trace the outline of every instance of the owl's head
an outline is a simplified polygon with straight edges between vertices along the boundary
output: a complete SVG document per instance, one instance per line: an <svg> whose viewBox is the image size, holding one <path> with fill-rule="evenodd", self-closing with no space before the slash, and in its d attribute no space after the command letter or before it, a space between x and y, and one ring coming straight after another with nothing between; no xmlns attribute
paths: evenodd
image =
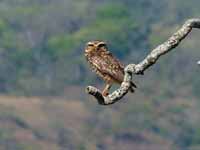
<svg viewBox="0 0 200 150"><path fill-rule="evenodd" d="M94 53L99 51L104 48L106 49L106 43L102 41L91 41L86 44L85 52L88 53L93 53L94 51Z"/></svg>

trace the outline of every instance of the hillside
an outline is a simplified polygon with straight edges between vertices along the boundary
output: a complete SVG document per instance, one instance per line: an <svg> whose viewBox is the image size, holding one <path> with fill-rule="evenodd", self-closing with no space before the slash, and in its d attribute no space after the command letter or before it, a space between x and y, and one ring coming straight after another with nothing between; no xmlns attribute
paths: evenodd
<svg viewBox="0 0 200 150"><path fill-rule="evenodd" d="M38 149L45 150L94 150L105 149L114 150L118 149L123 150L130 150L134 149L139 150L147 149L152 150L167 150L176 149L178 150L187 147L187 149L199 148L199 109L200 105L195 98L190 98L176 97L170 100L161 101L162 103L142 94L137 93L134 97L134 100L131 100L132 95L129 95L129 100L127 99L117 105L113 105L112 107L100 107L86 96L82 100L74 99L68 99L52 97L44 98L34 97L30 98L26 97L0 96L0 146L1 150L34 150Z"/></svg>

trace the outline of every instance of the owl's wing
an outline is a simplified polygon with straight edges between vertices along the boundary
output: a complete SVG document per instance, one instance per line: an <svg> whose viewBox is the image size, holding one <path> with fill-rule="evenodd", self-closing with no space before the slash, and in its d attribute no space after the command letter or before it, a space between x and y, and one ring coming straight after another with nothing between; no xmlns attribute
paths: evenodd
<svg viewBox="0 0 200 150"><path fill-rule="evenodd" d="M111 55L105 55L103 58L99 56L94 56L92 60L93 64L97 69L103 73L103 74L108 75L118 82L121 83L123 81L124 75L124 68L122 64L115 58Z"/></svg>

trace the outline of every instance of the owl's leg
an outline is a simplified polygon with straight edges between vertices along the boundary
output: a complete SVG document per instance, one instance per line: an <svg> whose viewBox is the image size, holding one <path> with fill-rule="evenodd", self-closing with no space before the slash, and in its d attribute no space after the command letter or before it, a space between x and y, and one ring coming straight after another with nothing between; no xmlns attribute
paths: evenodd
<svg viewBox="0 0 200 150"><path fill-rule="evenodd" d="M105 96L109 95L109 89L111 88L111 84L108 84L108 82L103 90L102 95Z"/></svg>

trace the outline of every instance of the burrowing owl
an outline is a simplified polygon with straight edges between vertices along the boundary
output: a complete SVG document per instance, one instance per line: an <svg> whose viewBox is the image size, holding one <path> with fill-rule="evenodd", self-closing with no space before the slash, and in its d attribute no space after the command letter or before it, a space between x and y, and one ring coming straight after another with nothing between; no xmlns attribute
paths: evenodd
<svg viewBox="0 0 200 150"><path fill-rule="evenodd" d="M101 41L91 41L87 43L85 50L85 56L91 67L93 71L97 73L97 75L98 75L105 80L106 84L106 85L102 93L103 96L107 96L109 94L109 90L114 82L115 83L121 84L123 82L124 74L124 65L121 64L108 50L105 42ZM131 83L130 91L133 92L134 92L134 86L136 89L136 85L132 82Z"/></svg>

